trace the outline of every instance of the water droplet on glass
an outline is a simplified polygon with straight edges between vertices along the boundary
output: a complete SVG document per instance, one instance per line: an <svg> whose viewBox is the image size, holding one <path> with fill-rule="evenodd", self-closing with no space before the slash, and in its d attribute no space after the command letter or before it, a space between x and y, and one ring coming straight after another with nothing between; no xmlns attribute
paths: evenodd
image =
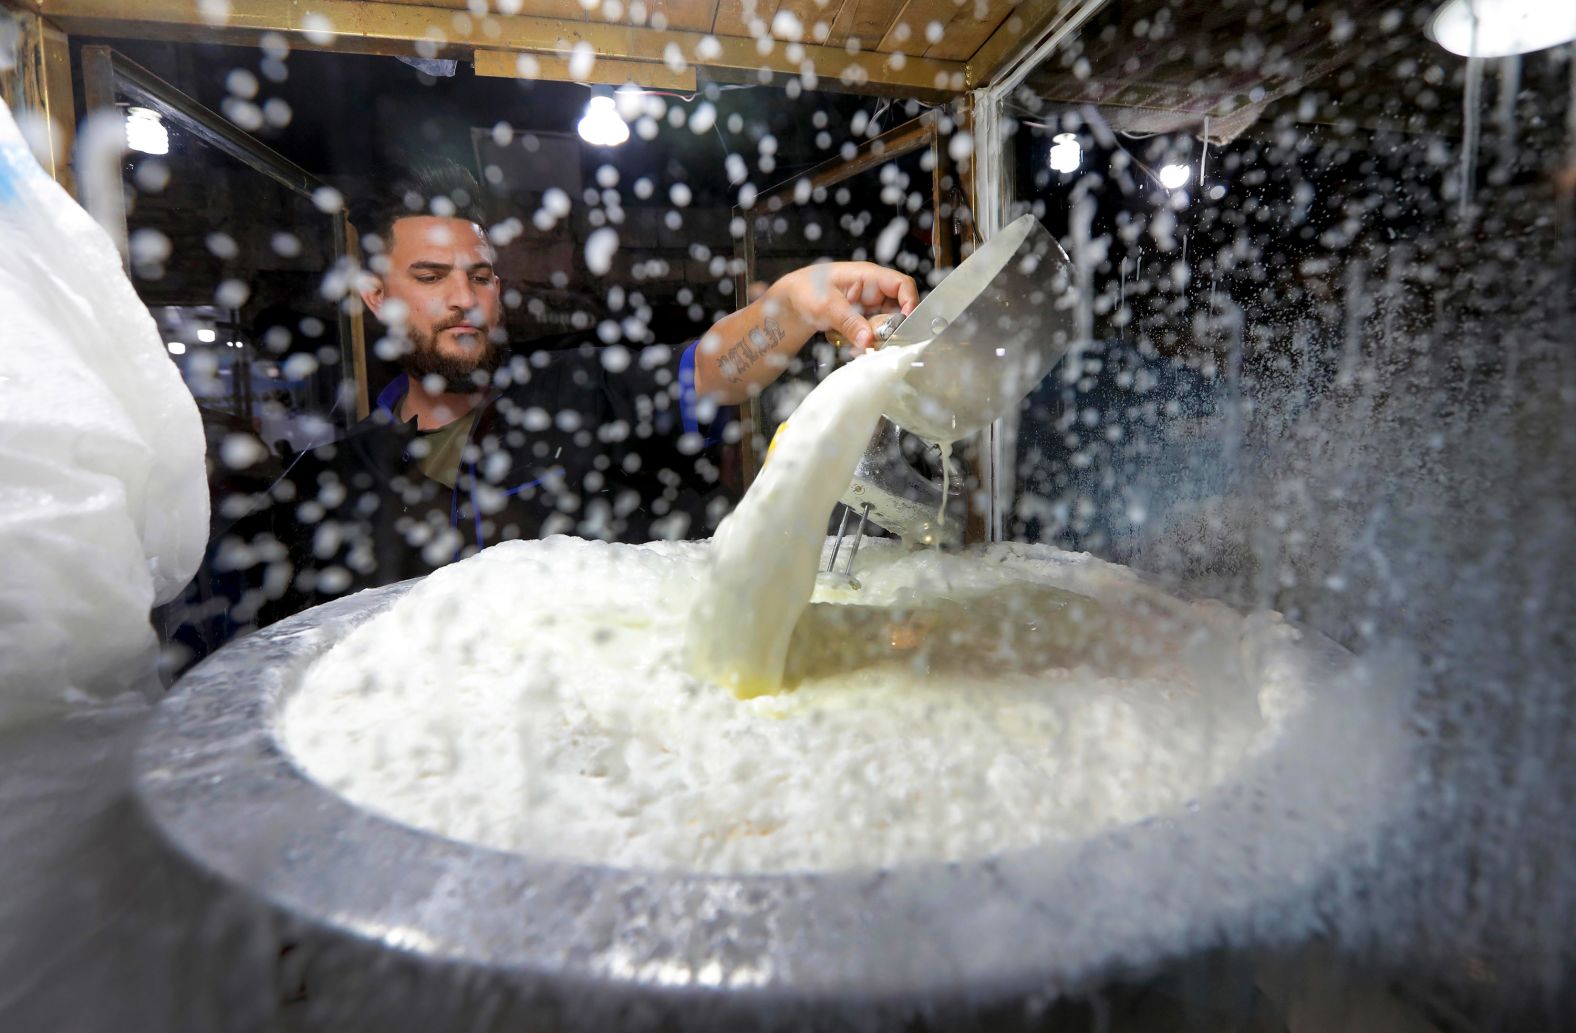
<svg viewBox="0 0 1576 1033"><path fill-rule="evenodd" d="M263 446L252 435L240 433L231 433L224 438L220 447L220 460L229 469L243 469L251 466L265 457L267 453Z"/></svg>
<svg viewBox="0 0 1576 1033"><path fill-rule="evenodd" d="M607 226L594 231L588 239L585 248L585 257L587 266L593 274L604 275L611 269L613 256L618 246L619 239L616 231Z"/></svg>
<svg viewBox="0 0 1576 1033"><path fill-rule="evenodd" d="M131 234L129 244L133 262L138 264L163 262L170 257L172 246L170 239L158 230L144 227L138 229Z"/></svg>
<svg viewBox="0 0 1576 1033"><path fill-rule="evenodd" d="M242 281L235 279L227 279L218 286L215 293L215 299L218 304L224 307L238 309L243 306L250 295L250 288Z"/></svg>
<svg viewBox="0 0 1576 1033"><path fill-rule="evenodd" d="M581 40L576 43L572 51L569 62L568 69L571 78L577 81L587 81L594 66L596 54L592 45L588 42Z"/></svg>

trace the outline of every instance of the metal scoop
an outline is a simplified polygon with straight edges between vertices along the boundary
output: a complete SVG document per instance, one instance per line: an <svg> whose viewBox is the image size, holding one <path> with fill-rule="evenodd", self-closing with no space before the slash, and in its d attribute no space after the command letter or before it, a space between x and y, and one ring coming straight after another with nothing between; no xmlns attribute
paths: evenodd
<svg viewBox="0 0 1576 1033"><path fill-rule="evenodd" d="M887 347L924 344L886 416L902 428L936 443L956 441L1011 413L1074 343L1075 329L1072 264L1048 231L1031 215L1024 215L1005 227L954 269L889 335Z"/></svg>
<svg viewBox="0 0 1576 1033"><path fill-rule="evenodd" d="M955 269L905 318L896 314L877 332L888 347L917 344L922 348L865 451L841 502L859 515L859 529L848 557L849 573L867 522L874 523L913 545L938 544L958 539L962 521L938 522L944 500L941 487L912 467L899 449L898 427L938 444L958 440L1011 413L1075 342L1071 261L1033 215L1024 215L1005 227ZM828 569L834 571L848 522L845 512Z"/></svg>

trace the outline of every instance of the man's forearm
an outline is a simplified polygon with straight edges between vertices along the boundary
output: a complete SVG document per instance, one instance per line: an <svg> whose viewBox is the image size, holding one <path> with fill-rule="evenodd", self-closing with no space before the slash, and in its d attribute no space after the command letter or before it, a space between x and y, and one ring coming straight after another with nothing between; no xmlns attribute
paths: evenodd
<svg viewBox="0 0 1576 1033"><path fill-rule="evenodd" d="M798 317L769 290L761 298L717 322L700 341L695 358L696 389L699 394L712 397L723 404L737 404L752 396L776 378L814 333L813 325Z"/></svg>
<svg viewBox="0 0 1576 1033"><path fill-rule="evenodd" d="M848 339L855 351L878 346L866 312L911 311L918 302L917 286L910 276L863 262L837 262L812 265L787 274L770 286L760 299L715 323L696 349L695 371L697 392L727 405L742 402L774 380L817 330L837 331Z"/></svg>

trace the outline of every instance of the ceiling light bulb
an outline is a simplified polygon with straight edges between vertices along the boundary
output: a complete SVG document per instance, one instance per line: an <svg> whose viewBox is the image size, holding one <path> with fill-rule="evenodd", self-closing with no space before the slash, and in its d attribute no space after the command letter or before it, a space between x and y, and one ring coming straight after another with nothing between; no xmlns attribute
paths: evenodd
<svg viewBox="0 0 1576 1033"><path fill-rule="evenodd" d="M1535 52L1576 40L1576 3L1552 3L1547 0L1449 0L1430 19L1426 31L1429 37L1450 52L1467 57L1501 57Z"/></svg>
<svg viewBox="0 0 1576 1033"><path fill-rule="evenodd" d="M167 350L172 355L183 355L186 351L186 346L184 342L178 341L171 341L166 343Z"/></svg>
<svg viewBox="0 0 1576 1033"><path fill-rule="evenodd" d="M1061 173L1070 173L1077 170L1081 163L1082 149L1075 134L1071 133L1059 133L1054 136L1049 156L1050 168Z"/></svg>
<svg viewBox="0 0 1576 1033"><path fill-rule="evenodd" d="M1162 166L1157 175L1162 186L1169 190L1173 190L1181 187L1189 181L1190 175L1189 167L1184 164L1173 163Z"/></svg>
<svg viewBox="0 0 1576 1033"><path fill-rule="evenodd" d="M133 106L126 111L126 139L128 148L148 154L160 155L167 154L169 149L169 139L168 132L158 112L150 108Z"/></svg>
<svg viewBox="0 0 1576 1033"><path fill-rule="evenodd" d="M201 328L196 331L197 339L203 343L212 343L216 338L216 334L213 329L205 328Z"/></svg>
<svg viewBox="0 0 1576 1033"><path fill-rule="evenodd" d="M578 133L585 141L596 146L618 146L629 139L629 128L618 113L614 99L610 96L597 94L592 96L587 106L585 114L577 126Z"/></svg>

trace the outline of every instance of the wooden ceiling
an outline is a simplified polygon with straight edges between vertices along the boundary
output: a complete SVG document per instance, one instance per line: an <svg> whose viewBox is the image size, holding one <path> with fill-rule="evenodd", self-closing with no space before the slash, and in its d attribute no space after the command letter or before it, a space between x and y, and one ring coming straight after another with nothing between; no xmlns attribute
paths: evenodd
<svg viewBox="0 0 1576 1033"><path fill-rule="evenodd" d="M647 0L640 2L595 0L589 10L578 0L493 0L487 5L495 12L554 19L595 21L755 39L770 35L784 36L791 25L799 26L802 42L845 48L852 38L865 51L967 62L1020 5L1006 0ZM368 0L374 3L467 9L475 6L474 0Z"/></svg>
<svg viewBox="0 0 1576 1033"><path fill-rule="evenodd" d="M1186 131L1225 143L1261 119L1267 110L1309 98L1310 86L1336 99L1325 105L1301 106L1300 121L1342 119L1415 131L1453 130L1459 119L1459 99L1426 110L1408 98L1405 87L1431 65L1439 75L1434 88L1449 90L1466 62L1429 41L1424 30L1438 0L1389 0L1384 4L1312 7L1209 0L1119 0L1094 13L1057 57L1032 69L1013 100L1030 115L1045 107L1094 106L1113 130L1139 136Z"/></svg>
<svg viewBox="0 0 1576 1033"><path fill-rule="evenodd" d="M562 63L577 47L590 46L601 63L630 62L658 77L681 66L689 76L738 79L760 75L795 76L812 69L822 87L923 96L953 96L988 82L996 69L1047 26L1077 10L1098 6L1103 0L255 0L201 4L193 0L11 0L28 4L69 33L250 44L276 33L302 48L453 58L487 64L486 74L516 74L511 56L529 55L519 74L535 77L566 77Z"/></svg>
<svg viewBox="0 0 1576 1033"><path fill-rule="evenodd" d="M704 79L747 82L815 76L817 87L942 100L989 83L1025 49L1063 26L1079 26L1019 90L1054 104L1092 104L1121 113L1132 132L1158 132L1210 118L1210 136L1230 138L1267 106L1332 73L1366 74L1359 53L1389 57L1382 43L1415 44L1434 0L1407 0L1341 9L1240 0L205 0L0 0L29 6L69 34L251 44L282 36L294 48L455 59L472 64L477 74L638 85L691 92ZM591 74L571 56L588 48L597 57Z"/></svg>
<svg viewBox="0 0 1576 1033"><path fill-rule="evenodd" d="M1424 47L1421 29L1434 0L1409 0L1338 10L1240 0L208 0L0 0L29 5L67 33L254 45L282 37L292 48L456 59L484 75L637 85L692 93L703 80L748 82L802 78L819 88L944 100L989 83L1027 47L1064 27L1078 26L1014 93L1024 106L1096 104L1117 130L1138 134L1187 130L1226 140L1314 81L1359 77L1370 94L1394 93L1394 83L1373 78L1406 50Z"/></svg>

